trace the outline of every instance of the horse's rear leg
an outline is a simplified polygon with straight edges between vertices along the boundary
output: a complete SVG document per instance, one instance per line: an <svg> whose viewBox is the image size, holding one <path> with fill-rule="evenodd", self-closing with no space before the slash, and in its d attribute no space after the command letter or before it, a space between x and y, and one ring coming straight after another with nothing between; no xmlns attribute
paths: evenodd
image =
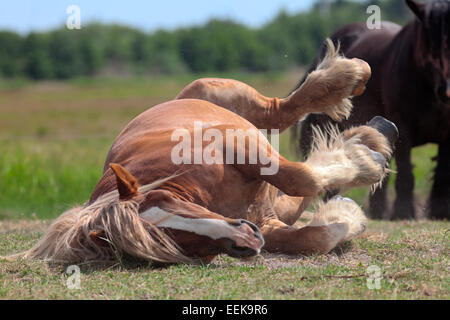
<svg viewBox="0 0 450 320"><path fill-rule="evenodd" d="M450 141L448 141L439 145L437 165L435 170L434 181L429 202L430 218L435 219L450 219Z"/></svg>
<svg viewBox="0 0 450 320"><path fill-rule="evenodd" d="M177 95L176 99L200 99L208 101L225 108L243 117L260 129L278 129L282 131L296 123L308 113L325 113L336 120L341 120L349 116L352 106L349 98L363 93L366 83L370 76L370 66L360 59L346 59L338 55L333 45L331 43L328 53L324 60L320 63L316 70L309 74L303 84L289 96L283 99L265 97L253 88L242 82L230 79L206 78L196 80L187 86Z"/></svg>
<svg viewBox="0 0 450 320"><path fill-rule="evenodd" d="M361 209L353 200L346 198L339 197L331 200L325 204L322 204L314 215L313 220L305 227L298 229L287 225L278 220L274 219L267 222L261 229L265 242L264 249L270 252L277 253L292 254L290 255L301 254L306 255L327 253L338 245L355 237L363 232L367 226L367 220Z"/></svg>

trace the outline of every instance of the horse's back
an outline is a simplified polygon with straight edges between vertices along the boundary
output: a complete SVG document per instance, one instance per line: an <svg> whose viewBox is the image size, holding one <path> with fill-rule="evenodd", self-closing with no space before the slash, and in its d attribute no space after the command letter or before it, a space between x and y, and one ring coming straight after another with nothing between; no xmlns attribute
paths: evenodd
<svg viewBox="0 0 450 320"><path fill-rule="evenodd" d="M194 122L201 122L210 126L221 125L236 125L247 126L251 125L248 121L234 113L226 109L204 100L194 99L182 99L169 101L155 106L145 111L132 120L123 130L119 135L116 141L132 135L143 134L149 134L152 132L157 132L169 130L173 131L180 128L188 128L193 127Z"/></svg>
<svg viewBox="0 0 450 320"><path fill-rule="evenodd" d="M109 158L119 149L125 144L129 144L142 139L150 143L157 143L154 141L157 137L158 140L170 138L171 134L178 129L185 129L189 131L193 130L194 126L210 127L251 128L254 126L245 119L234 113L226 109L204 100L194 99L182 99L169 101L150 108L131 120L118 136L115 140L110 151Z"/></svg>

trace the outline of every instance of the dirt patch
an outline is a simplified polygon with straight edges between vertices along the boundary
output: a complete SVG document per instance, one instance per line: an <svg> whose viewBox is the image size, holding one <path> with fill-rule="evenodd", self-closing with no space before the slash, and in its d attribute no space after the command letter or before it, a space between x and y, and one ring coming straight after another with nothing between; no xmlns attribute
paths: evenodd
<svg viewBox="0 0 450 320"><path fill-rule="evenodd" d="M0 232L2 233L19 231L26 232L43 232L47 229L51 222L52 221L32 220L0 220Z"/></svg>

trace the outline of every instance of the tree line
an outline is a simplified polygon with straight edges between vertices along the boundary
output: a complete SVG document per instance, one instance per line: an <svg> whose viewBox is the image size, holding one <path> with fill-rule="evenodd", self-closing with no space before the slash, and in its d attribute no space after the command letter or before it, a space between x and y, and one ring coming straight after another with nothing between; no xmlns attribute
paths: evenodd
<svg viewBox="0 0 450 320"><path fill-rule="evenodd" d="M0 31L0 77L25 77L33 79L65 79L74 77L104 74L122 74L126 73L135 75L222 72L235 71L258 72L277 70L283 70L296 65L306 65L311 63L321 43L335 29L347 23L367 20L369 14L365 12L369 4L377 4L381 9L381 19L402 23L406 22L410 16L403 1L393 0L364 1L356 2L345 0L337 0L327 5L327 0L317 1L309 11L292 14L281 11L269 22L259 28L251 28L239 23L229 20L214 19L200 26L180 28L172 31L160 30L150 33L126 26L91 23L78 30L68 30L65 26L46 32L34 32L24 35L9 31Z"/></svg>

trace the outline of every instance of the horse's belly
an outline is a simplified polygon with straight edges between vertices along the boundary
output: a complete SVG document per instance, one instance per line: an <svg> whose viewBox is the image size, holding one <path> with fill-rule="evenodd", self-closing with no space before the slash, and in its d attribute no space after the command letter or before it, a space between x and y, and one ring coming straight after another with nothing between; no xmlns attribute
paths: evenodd
<svg viewBox="0 0 450 320"><path fill-rule="evenodd" d="M208 209L230 218L244 218L249 206L255 202L256 196L259 193L261 186L264 182L260 180L250 179L245 176L235 168L229 165L225 165L225 174L221 182L215 184L210 190L211 199L207 205Z"/></svg>

